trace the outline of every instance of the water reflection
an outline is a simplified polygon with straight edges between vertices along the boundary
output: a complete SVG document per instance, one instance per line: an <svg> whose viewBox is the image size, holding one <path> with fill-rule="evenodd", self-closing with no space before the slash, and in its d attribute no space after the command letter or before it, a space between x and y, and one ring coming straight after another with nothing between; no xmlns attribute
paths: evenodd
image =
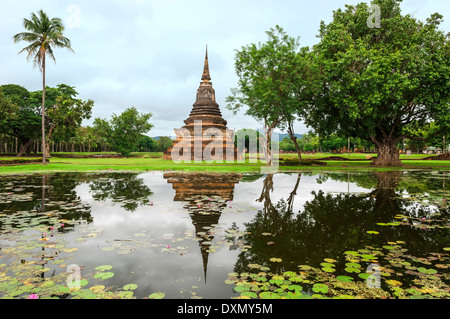
<svg viewBox="0 0 450 319"><path fill-rule="evenodd" d="M297 271L298 265L307 264L317 267L326 257L338 260L336 267L338 271L344 267L343 252L368 246L379 247L390 241L404 241L414 256L423 256L449 246L449 208L444 199L449 199L448 172L382 172L366 173L348 172L252 175L244 174L171 173L69 173L0 177L0 242L9 244L9 253L2 254L0 264L9 263L29 248L33 260L38 258L43 267L49 267L53 243L76 249L70 262L85 266L89 274L97 265L108 264L114 265L115 276L106 285L122 286L134 282L140 286L135 296L144 297L155 291L163 291L171 298L180 297L180 293L196 285L199 296L225 298L233 295L233 289L223 283L230 271L240 273L249 272L249 264L265 265L274 273L290 270ZM55 224L55 237L46 242L46 248L35 245L36 238ZM21 233L31 229L37 230L39 234L22 240ZM55 264L50 272L45 272L47 278L60 271ZM271 262L272 257L280 258L281 262ZM90 224L84 230L80 224ZM376 231L376 235L367 232Z"/></svg>
<svg viewBox="0 0 450 319"><path fill-rule="evenodd" d="M361 193L311 191L311 197L298 212L294 212L292 202L295 195L302 187L299 174L290 195L273 203L270 194L278 189L274 184L272 175L267 175L263 182L261 195L258 200L264 203L263 207L245 227L246 234L243 241L253 249L240 253L234 271L240 273L249 271L248 264L268 265L273 272L296 269L298 264L308 264L317 266L326 258L335 258L348 250L356 250L369 245L380 247L390 241L403 241L411 244L411 253L424 255L432 251L441 251L448 243L449 234L447 219L450 213L450 208L442 202L446 195L444 175L435 176L428 174L419 179L413 174L406 174L402 172L376 172L371 174L351 174L352 183L367 188L369 192ZM322 183L331 180L350 182L350 176L346 173L319 175L316 179ZM411 200L411 193L418 190L421 194L426 193L426 198L436 198L439 202L426 203L416 200ZM269 263L271 257L282 258L282 263ZM394 226L380 226L394 221L400 222ZM379 233L375 236L367 232L375 230ZM341 267L346 260L340 259ZM398 216L408 217L402 219Z"/></svg>
<svg viewBox="0 0 450 319"><path fill-rule="evenodd" d="M127 211L133 212L140 206L144 206L150 203L150 198L153 193L149 187L145 183L143 179L137 174L110 173L98 176L94 179L91 179L89 185L93 198L98 201L104 201L107 199L111 199L113 203L120 203L120 206Z"/></svg>
<svg viewBox="0 0 450 319"><path fill-rule="evenodd" d="M66 227L56 227L58 231L71 231L73 221L84 221L88 223L93 221L89 205L83 202L81 197L77 194L76 187L85 182L86 178L84 175L59 173L57 174L49 174L25 176L2 177L0 181L0 209L7 215L0 219L0 229L8 232L16 228L22 229L39 225L46 225L51 226L58 220L67 220Z"/></svg>
<svg viewBox="0 0 450 319"><path fill-rule="evenodd" d="M231 174L183 173L165 173L163 176L176 192L174 201L180 201L185 202L184 208L188 211L195 229L196 236L200 239L199 244L201 252L204 274L204 279L206 284L209 251L210 247L214 237L214 233L209 230L214 228L218 223L223 210L227 205L227 202L232 201L235 185L242 179L242 174Z"/></svg>

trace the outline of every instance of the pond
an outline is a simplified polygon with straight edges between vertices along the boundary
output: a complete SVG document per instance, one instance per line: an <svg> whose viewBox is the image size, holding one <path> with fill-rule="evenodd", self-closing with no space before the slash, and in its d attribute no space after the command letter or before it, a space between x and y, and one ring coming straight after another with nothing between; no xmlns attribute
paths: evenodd
<svg viewBox="0 0 450 319"><path fill-rule="evenodd" d="M450 172L438 171L387 172L366 172L280 173L264 175L223 173L219 174L172 172L133 173L129 172L62 173L4 176L0 178L0 298L152 298L181 299L254 298L446 298L450 295L448 263L449 257Z"/></svg>

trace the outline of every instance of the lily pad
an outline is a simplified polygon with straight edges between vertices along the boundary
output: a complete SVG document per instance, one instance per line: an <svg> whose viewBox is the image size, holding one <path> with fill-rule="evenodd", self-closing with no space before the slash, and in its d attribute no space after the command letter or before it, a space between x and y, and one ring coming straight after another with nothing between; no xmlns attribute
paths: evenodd
<svg viewBox="0 0 450 319"><path fill-rule="evenodd" d="M251 291L243 291L245 292L241 292L241 296L245 297L256 298L259 296L255 293Z"/></svg>
<svg viewBox="0 0 450 319"><path fill-rule="evenodd" d="M329 273L332 273L336 271L336 269L331 267L323 267L322 270Z"/></svg>
<svg viewBox="0 0 450 319"><path fill-rule="evenodd" d="M133 290L137 289L138 285L137 287L137 284L128 284L122 287L124 288L122 289L127 290Z"/></svg>
<svg viewBox="0 0 450 319"><path fill-rule="evenodd" d="M434 269L430 269L432 268L428 269L423 267L420 267L416 269L418 270L418 271L425 274L435 274L438 272Z"/></svg>
<svg viewBox="0 0 450 319"><path fill-rule="evenodd" d="M248 264L248 267L251 268L257 268L255 269L261 268L261 265L257 264Z"/></svg>
<svg viewBox="0 0 450 319"><path fill-rule="evenodd" d="M338 276L335 278L339 281L344 282L352 282L353 280L353 278L348 276L343 276L344 275L340 276Z"/></svg>
<svg viewBox="0 0 450 319"><path fill-rule="evenodd" d="M110 278L114 276L114 273L112 272L99 272L94 275L95 280L96 279L105 280Z"/></svg>
<svg viewBox="0 0 450 319"><path fill-rule="evenodd" d="M298 266L300 270L304 270L305 271L312 269L312 267L308 265L300 265Z"/></svg>
<svg viewBox="0 0 450 319"><path fill-rule="evenodd" d="M105 271L110 270L114 267L111 265L103 265L95 267L95 270L100 271Z"/></svg>
<svg viewBox="0 0 450 319"><path fill-rule="evenodd" d="M150 294L148 297L148 298L153 299L163 299L165 297L165 293L163 292L157 292Z"/></svg>
<svg viewBox="0 0 450 319"><path fill-rule="evenodd" d="M317 283L313 285L312 290L317 293L327 293L328 291L329 290L327 285L325 284Z"/></svg>
<svg viewBox="0 0 450 319"><path fill-rule="evenodd" d="M281 299L281 296L276 293L267 291L265 292L261 292L259 295L260 298L263 299Z"/></svg>
<svg viewBox="0 0 450 319"><path fill-rule="evenodd" d="M95 285L89 288L89 289L95 293L98 293L102 291L106 288L104 285Z"/></svg>

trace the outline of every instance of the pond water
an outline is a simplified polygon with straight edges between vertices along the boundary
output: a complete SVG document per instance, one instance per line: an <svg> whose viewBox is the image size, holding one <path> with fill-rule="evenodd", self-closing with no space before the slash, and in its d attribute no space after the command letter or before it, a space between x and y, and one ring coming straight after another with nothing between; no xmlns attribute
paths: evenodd
<svg viewBox="0 0 450 319"><path fill-rule="evenodd" d="M166 298L170 299L254 297L331 297L335 296L380 298L389 297L414 297L449 298L449 273L448 269L450 197L450 172L436 171L380 172L279 173L271 175L185 173L176 172L118 173L58 173L42 175L2 176L0 182L0 298L97 298ZM368 288L368 276L375 273L373 266L379 266L378 286Z"/></svg>

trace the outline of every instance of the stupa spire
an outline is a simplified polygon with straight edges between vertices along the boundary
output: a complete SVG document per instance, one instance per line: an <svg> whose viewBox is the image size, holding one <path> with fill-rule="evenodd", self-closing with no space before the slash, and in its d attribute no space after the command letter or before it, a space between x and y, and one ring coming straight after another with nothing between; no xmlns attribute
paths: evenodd
<svg viewBox="0 0 450 319"><path fill-rule="evenodd" d="M208 56L207 45L206 47L206 53L204 65L204 69L202 77L202 81L207 82L209 82L211 79L209 69Z"/></svg>

